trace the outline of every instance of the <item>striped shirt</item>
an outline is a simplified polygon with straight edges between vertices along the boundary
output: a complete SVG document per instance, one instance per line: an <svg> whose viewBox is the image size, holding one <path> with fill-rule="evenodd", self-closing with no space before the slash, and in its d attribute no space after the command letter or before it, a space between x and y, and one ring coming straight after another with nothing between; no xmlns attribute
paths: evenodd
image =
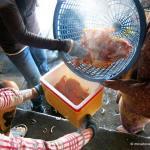
<svg viewBox="0 0 150 150"><path fill-rule="evenodd" d="M6 136L2 134L0 134L0 149L9 150L80 150L83 146L89 142L93 135L92 129L89 128L79 132L75 132L65 135L62 137L53 141L43 141L45 140L26 138L20 137ZM7 108L21 104L23 101L23 97L22 92L15 90L7 88L3 88L1 89L0 90L0 109L4 109Z"/></svg>

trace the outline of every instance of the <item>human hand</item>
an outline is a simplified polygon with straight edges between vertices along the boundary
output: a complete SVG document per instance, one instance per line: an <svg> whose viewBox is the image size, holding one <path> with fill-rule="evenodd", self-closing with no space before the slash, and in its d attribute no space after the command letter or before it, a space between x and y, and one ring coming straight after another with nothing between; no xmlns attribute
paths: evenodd
<svg viewBox="0 0 150 150"><path fill-rule="evenodd" d="M96 124L93 119L92 121L92 117L89 115L88 114L85 118L85 128L91 128L93 132L93 137L94 137L98 129Z"/></svg>
<svg viewBox="0 0 150 150"><path fill-rule="evenodd" d="M36 84L38 85L34 86L35 89L38 94L39 95L43 95L44 93L43 89L41 85L42 84Z"/></svg>
<svg viewBox="0 0 150 150"><path fill-rule="evenodd" d="M120 80L108 80L103 83L104 86L110 88L114 89L115 90L119 90L125 94L126 94L135 98L140 99L150 99L150 83L148 82L138 82L140 81L129 79L131 80L122 79L118 79Z"/></svg>
<svg viewBox="0 0 150 150"><path fill-rule="evenodd" d="M85 57L86 55L87 57L88 51L79 43L81 42L78 42L71 40L71 45L70 49L68 53L72 56L77 57L81 59Z"/></svg>

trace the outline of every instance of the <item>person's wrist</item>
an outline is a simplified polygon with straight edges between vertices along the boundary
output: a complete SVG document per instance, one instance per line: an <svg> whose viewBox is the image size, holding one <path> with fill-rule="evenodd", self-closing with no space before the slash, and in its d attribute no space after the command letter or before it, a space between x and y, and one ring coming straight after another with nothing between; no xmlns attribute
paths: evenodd
<svg viewBox="0 0 150 150"><path fill-rule="evenodd" d="M69 53L72 51L74 43L74 42L71 38L70 42L70 46L68 52Z"/></svg>
<svg viewBox="0 0 150 150"><path fill-rule="evenodd" d="M59 43L58 46L59 44L59 49L57 49L65 52L67 52L65 53L71 52L71 51L73 47L74 41L70 39L63 39L65 40L58 39Z"/></svg>
<svg viewBox="0 0 150 150"><path fill-rule="evenodd" d="M38 94L39 95L43 95L44 94L41 84L36 84L38 85L34 86L35 89Z"/></svg>
<svg viewBox="0 0 150 150"><path fill-rule="evenodd" d="M87 129L91 129L93 134L92 139L96 134L97 128L95 124L91 124L87 126Z"/></svg>
<svg viewBox="0 0 150 150"><path fill-rule="evenodd" d="M86 128L86 131L87 129L90 134L91 136L91 139L94 138L94 133L92 128Z"/></svg>
<svg viewBox="0 0 150 150"><path fill-rule="evenodd" d="M91 119L93 118L89 115L87 115L86 118L86 129L90 129L89 128L93 131L93 138L95 136L98 129L97 130L97 126L95 122L93 122L95 121Z"/></svg>
<svg viewBox="0 0 150 150"><path fill-rule="evenodd" d="M39 96L39 95L36 89L34 88L30 89L32 90L32 97L33 99Z"/></svg>

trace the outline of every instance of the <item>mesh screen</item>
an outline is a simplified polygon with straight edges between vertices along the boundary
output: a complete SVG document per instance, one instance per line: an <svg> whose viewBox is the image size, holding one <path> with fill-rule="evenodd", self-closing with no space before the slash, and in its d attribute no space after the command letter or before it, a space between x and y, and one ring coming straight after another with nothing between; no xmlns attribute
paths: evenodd
<svg viewBox="0 0 150 150"><path fill-rule="evenodd" d="M114 27L117 31L113 33L115 36L124 38L132 44L133 48L130 54L127 59L121 59L117 61L107 68L97 68L90 65L82 64L78 67L73 65L72 60L73 58L69 55L65 53L62 53L62 57L69 68L77 74L89 80L101 82L107 79L112 79L117 77L121 75L124 71L128 70L135 61L139 54L139 51L142 45L144 37L146 25L145 20L144 12L138 0L91 0L63 0L59 0L57 4L54 17L54 34L55 38L66 39L80 40L81 36L83 32L83 29L88 28L105 28Z"/></svg>

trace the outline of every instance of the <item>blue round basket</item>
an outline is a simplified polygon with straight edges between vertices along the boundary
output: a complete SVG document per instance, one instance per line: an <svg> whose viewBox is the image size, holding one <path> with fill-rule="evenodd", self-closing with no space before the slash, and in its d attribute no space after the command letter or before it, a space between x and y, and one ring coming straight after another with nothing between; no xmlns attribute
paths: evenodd
<svg viewBox="0 0 150 150"><path fill-rule="evenodd" d="M141 47L142 47L145 36L146 30L146 21L144 11L139 1L137 0L58 0L55 11L54 16L54 21L53 25L54 29L54 38L67 39L80 40L82 33L85 28L106 28L113 27L117 30L113 33L115 36L124 38L132 44L133 48L130 54L127 59L121 59L115 62L107 68L97 68L91 65L83 64L76 66L72 63L73 57L66 53L62 53L62 57L67 66L75 73L80 76L88 80L102 83L105 80L118 78L121 74L127 71L136 61L139 55Z"/></svg>

